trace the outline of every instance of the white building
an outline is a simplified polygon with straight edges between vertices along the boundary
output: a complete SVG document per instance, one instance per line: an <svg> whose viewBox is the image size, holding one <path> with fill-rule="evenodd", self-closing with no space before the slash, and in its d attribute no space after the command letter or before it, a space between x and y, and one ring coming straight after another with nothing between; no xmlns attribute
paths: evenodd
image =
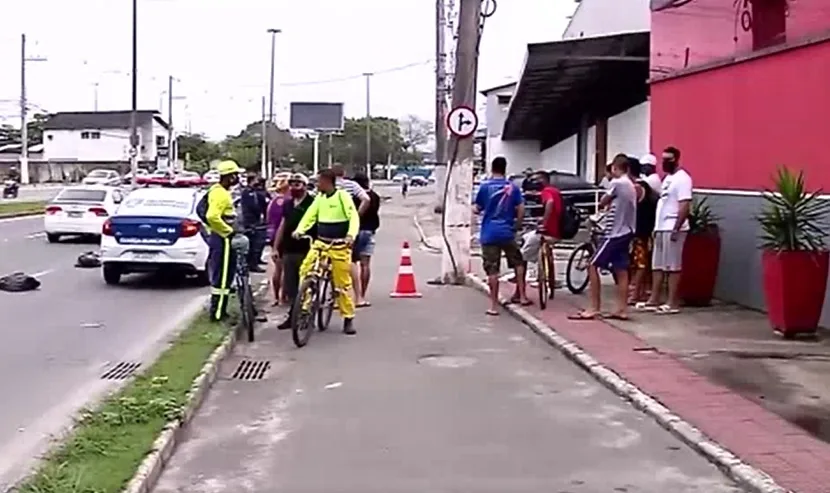
<svg viewBox="0 0 830 493"><path fill-rule="evenodd" d="M488 158L503 155L509 162L509 173L517 173L527 168L556 170L578 174L593 183L600 180L606 163L619 152L638 156L649 152L649 113L648 102L650 7L649 0L626 0L624 9L618 0L581 0L560 41L529 44L523 70L517 83L504 85L483 91L487 104Z"/></svg>
<svg viewBox="0 0 830 493"><path fill-rule="evenodd" d="M63 112L52 115L44 124L43 145L43 160L51 163L71 163L100 165L106 167L123 165L129 162L131 111L108 111L106 112ZM157 111L138 111L137 118L139 145L139 165L155 165L159 157L165 157L168 146L168 124L162 119Z"/></svg>

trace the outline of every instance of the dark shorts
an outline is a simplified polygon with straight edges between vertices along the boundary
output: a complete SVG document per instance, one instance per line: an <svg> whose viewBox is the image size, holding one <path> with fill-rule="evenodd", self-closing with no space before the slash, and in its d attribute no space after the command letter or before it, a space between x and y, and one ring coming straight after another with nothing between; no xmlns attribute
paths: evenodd
<svg viewBox="0 0 830 493"><path fill-rule="evenodd" d="M606 269L614 271L625 270L629 268L630 262L630 246L633 236L629 234L623 236L607 238L601 242L591 261L593 265L601 269Z"/></svg>
<svg viewBox="0 0 830 493"><path fill-rule="evenodd" d="M484 271L489 276L499 274L501 265L501 257L503 252L509 268L515 268L524 265L524 261L516 240L511 240L503 243L495 244L482 245L481 250Z"/></svg>

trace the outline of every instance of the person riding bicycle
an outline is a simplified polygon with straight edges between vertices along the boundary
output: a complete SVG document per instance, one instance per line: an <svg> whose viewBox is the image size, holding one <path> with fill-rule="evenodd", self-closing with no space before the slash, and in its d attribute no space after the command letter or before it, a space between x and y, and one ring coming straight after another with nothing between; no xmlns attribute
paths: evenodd
<svg viewBox="0 0 830 493"><path fill-rule="evenodd" d="M317 185L319 192L292 235L295 239L301 237L314 226L317 225L317 237L299 269L301 282L310 272L320 256L321 248L334 242L341 241L345 243L342 247L334 246L326 253L331 261L333 285L338 290L337 305L344 320L343 333L350 335L357 334L354 327L355 305L350 295L352 287L351 269L352 245L359 231L359 215L351 196L345 190L336 188L336 175L333 170L327 169L319 172Z"/></svg>
<svg viewBox="0 0 830 493"><path fill-rule="evenodd" d="M218 163L219 182L210 187L200 205L204 204L204 221L209 232L207 239L209 250L208 260L211 286L210 318L214 321L219 321L227 317L227 310L231 287L235 274L236 260L232 253L232 240L235 234L236 213L230 189L238 184L240 174L242 170L235 161L228 160Z"/></svg>

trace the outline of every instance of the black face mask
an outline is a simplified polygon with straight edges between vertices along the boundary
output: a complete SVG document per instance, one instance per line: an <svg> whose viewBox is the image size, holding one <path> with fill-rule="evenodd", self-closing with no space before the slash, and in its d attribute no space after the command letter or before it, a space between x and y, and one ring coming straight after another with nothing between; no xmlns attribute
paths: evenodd
<svg viewBox="0 0 830 493"><path fill-rule="evenodd" d="M672 173L676 170L678 165L677 162L672 159L663 159L662 164L662 168L664 172L668 173Z"/></svg>

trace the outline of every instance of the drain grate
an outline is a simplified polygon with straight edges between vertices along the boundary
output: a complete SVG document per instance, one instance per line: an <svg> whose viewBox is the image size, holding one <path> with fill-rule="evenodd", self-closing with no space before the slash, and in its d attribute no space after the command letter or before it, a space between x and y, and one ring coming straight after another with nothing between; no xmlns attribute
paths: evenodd
<svg viewBox="0 0 830 493"><path fill-rule="evenodd" d="M134 375L141 365L141 362L120 362L109 369L100 377L105 380L126 380Z"/></svg>
<svg viewBox="0 0 830 493"><path fill-rule="evenodd" d="M250 360L246 359L241 361L234 372L231 378L236 380L253 381L262 380L265 376L271 367L270 361L264 360Z"/></svg>

